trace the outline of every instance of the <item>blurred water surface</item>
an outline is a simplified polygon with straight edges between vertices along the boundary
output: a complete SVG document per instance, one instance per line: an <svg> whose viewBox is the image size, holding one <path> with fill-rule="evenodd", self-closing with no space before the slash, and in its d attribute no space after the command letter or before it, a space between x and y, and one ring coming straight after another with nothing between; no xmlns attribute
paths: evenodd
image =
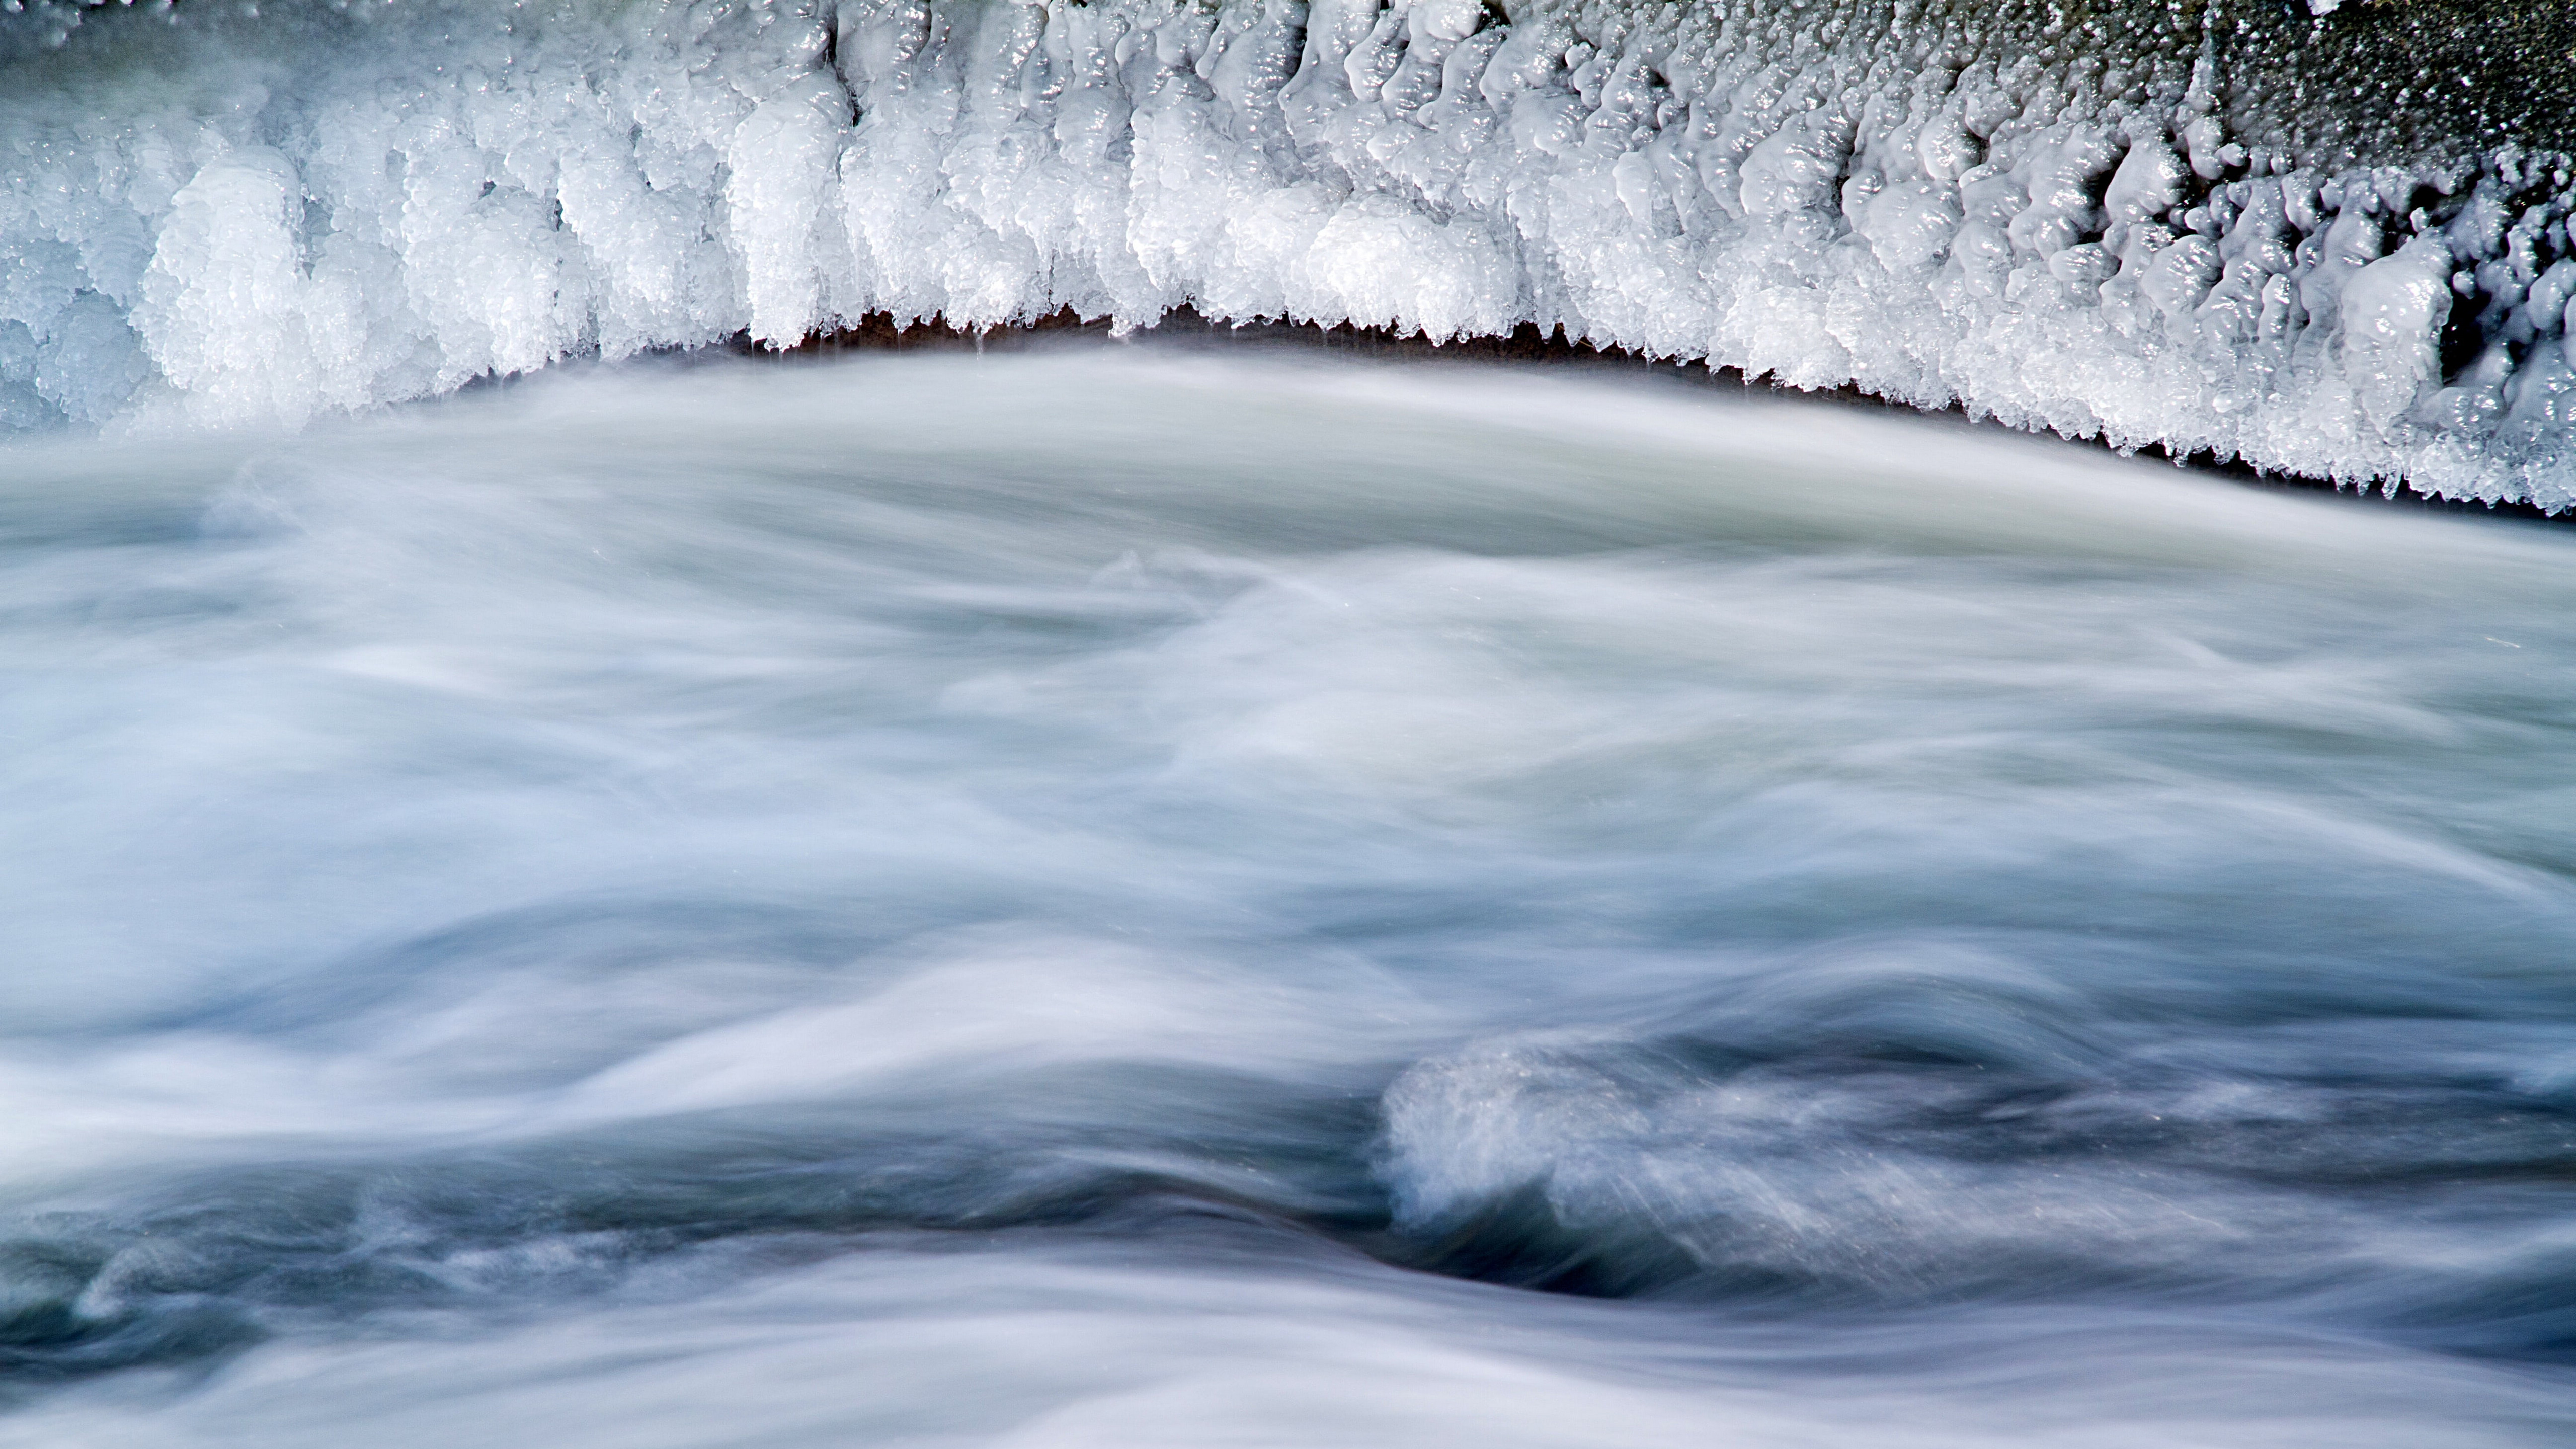
<svg viewBox="0 0 2576 1449"><path fill-rule="evenodd" d="M0 450L0 940L0 1445L562 1445L2563 1445L2576 1419L2576 534L2265 493L1964 426L1541 373L1112 349L563 375L286 438L27 443Z"/></svg>

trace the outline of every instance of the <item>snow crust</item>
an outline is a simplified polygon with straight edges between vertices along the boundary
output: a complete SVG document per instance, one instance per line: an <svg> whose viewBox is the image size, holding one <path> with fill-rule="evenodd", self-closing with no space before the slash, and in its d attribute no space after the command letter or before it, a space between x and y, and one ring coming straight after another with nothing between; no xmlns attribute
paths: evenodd
<svg viewBox="0 0 2576 1449"><path fill-rule="evenodd" d="M2217 51L2129 54L2077 34L2045 53L1979 31L1975 7L1848 0L1726 0L1690 7L1621 0L1120 0L700 0L693 4L407 0L89 9L16 0L0 68L0 426L284 423L438 392L567 358L750 339L779 347L875 314L977 328L1072 312L1142 327L1184 303L1211 317L1357 324L1448 339L1536 327L1642 355L1706 360L1807 389L1840 386L2128 447L2207 453L2307 476L2562 507L2576 503L2576 376L2565 343L2576 284L2565 157L2515 149L2367 167L2240 135Z"/></svg>

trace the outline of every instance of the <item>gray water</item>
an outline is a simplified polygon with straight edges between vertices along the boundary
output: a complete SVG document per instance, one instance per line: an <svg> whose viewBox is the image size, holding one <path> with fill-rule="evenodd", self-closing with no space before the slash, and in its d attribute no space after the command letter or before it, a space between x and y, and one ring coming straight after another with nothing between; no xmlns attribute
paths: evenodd
<svg viewBox="0 0 2576 1449"><path fill-rule="evenodd" d="M18 443L0 452L0 880L0 1445L189 1445L2560 1445L2576 1423L2576 534L2275 494L1960 425L1567 375L1116 349L564 375L306 433Z"/></svg>

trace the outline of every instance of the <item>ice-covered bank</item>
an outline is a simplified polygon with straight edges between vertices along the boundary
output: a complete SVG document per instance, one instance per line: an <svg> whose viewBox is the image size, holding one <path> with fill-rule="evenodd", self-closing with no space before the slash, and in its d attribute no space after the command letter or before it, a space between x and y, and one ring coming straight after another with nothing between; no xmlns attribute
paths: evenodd
<svg viewBox="0 0 2576 1449"><path fill-rule="evenodd" d="M2576 377L2564 341L2576 281L2565 130L2576 22L2550 6L2252 0L1955 3L1951 0L1226 0L1222 1L826 0L354 0L91 7L12 0L0 27L0 418L13 425L284 419L428 394L565 358L750 337L780 345L873 313L983 327L1071 310L1141 326L1184 302L1216 318L1288 318L1472 336L1532 323L1604 345L1990 414L2012 423L2350 481L2399 478L2450 495L2576 503Z"/></svg>

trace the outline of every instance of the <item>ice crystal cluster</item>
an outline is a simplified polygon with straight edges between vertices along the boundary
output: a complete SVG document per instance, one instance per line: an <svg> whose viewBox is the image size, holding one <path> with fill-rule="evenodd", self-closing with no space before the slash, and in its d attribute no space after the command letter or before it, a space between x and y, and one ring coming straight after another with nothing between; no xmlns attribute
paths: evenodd
<svg viewBox="0 0 2576 1449"><path fill-rule="evenodd" d="M20 425L282 422L428 394L568 358L750 339L777 347L872 316L975 328L1072 313L1142 327L1185 304L1214 319L1280 318L1464 338L1534 327L1600 345L1992 416L2016 425L2329 478L2563 507L2576 500L2576 379L2565 341L2576 283L2567 158L2510 116L2514 76L2566 63L2545 55L2470 74L2383 22L2390 7L1919 0L1054 0L529 0L181 0L152 7L13 0L0 22L0 419Z"/></svg>

